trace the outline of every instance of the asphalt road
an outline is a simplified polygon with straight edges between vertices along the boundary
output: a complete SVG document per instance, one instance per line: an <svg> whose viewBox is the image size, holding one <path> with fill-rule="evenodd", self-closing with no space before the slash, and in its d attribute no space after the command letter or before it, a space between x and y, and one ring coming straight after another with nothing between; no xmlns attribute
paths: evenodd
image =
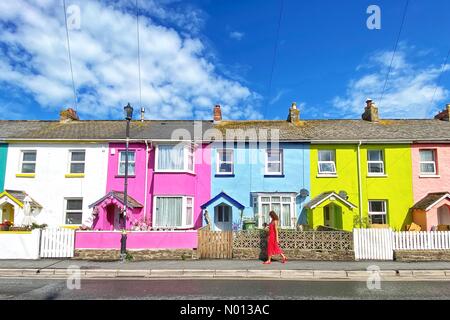
<svg viewBox="0 0 450 320"><path fill-rule="evenodd" d="M0 279L0 299L30 299L34 300L87 299L130 299L135 300L150 299L154 300L165 299L177 300L186 299L200 300L205 299L211 299L238 300L243 299L270 300L281 299L285 300L298 299L440 299L450 299L450 287L449 282L440 282L436 281L426 282L420 281L400 282L396 281L382 282L380 290L368 290L365 282L333 281L299 281L277 280L199 280L184 279L170 280L81 280L80 289L68 289L65 280L36 279Z"/></svg>

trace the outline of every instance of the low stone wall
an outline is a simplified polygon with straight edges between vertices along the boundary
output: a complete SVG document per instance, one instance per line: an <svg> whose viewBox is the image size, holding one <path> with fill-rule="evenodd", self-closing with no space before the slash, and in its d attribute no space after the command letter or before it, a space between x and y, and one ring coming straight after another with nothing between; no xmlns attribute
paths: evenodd
<svg viewBox="0 0 450 320"><path fill-rule="evenodd" d="M450 250L395 250L394 253L394 259L397 261L411 262L418 261L450 261Z"/></svg>
<svg viewBox="0 0 450 320"><path fill-rule="evenodd" d="M302 260L325 261L354 261L354 252L351 250L312 250L290 249L283 250L285 254L288 258L288 260ZM233 259L246 260L251 260L258 259L263 260L268 259L266 255L261 249L255 248L242 248L238 249L236 247L233 251Z"/></svg>
<svg viewBox="0 0 450 320"><path fill-rule="evenodd" d="M132 261L164 260L188 260L197 259L196 250L190 249L156 249L152 250L127 250L128 254L132 259ZM120 259L120 250L110 249L77 249L75 252L74 259L86 260L105 261L116 261Z"/></svg>

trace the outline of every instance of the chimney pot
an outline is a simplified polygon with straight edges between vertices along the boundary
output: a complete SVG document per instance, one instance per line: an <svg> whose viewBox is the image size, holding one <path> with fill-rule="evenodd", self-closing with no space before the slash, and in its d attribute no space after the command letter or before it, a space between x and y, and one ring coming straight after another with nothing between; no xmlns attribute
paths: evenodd
<svg viewBox="0 0 450 320"><path fill-rule="evenodd" d="M79 118L76 111L74 109L70 108L67 109L60 112L60 122L64 122L78 121L79 119Z"/></svg>
<svg viewBox="0 0 450 320"><path fill-rule="evenodd" d="M214 122L220 122L222 120L222 116L221 107L220 105L215 105L213 114L213 118Z"/></svg>
<svg viewBox="0 0 450 320"><path fill-rule="evenodd" d="M297 106L296 102L293 102L290 107L288 116L287 121L293 123L298 123L300 120L300 112L298 108L297 110Z"/></svg>
<svg viewBox="0 0 450 320"><path fill-rule="evenodd" d="M366 106L362 115L362 119L366 121L375 122L379 121L379 118L378 109L372 99L368 98L366 101Z"/></svg>

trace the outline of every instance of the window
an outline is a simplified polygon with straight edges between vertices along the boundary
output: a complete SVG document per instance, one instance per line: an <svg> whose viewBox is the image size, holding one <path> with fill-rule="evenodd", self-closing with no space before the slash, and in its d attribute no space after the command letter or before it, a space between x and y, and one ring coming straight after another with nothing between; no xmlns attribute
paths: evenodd
<svg viewBox="0 0 450 320"><path fill-rule="evenodd" d="M217 207L217 222L222 222L227 223L225 222L230 222L231 212L231 207L229 206L221 205Z"/></svg>
<svg viewBox="0 0 450 320"><path fill-rule="evenodd" d="M135 175L135 152L133 151L129 151L128 154L128 175ZM126 152L127 151L120 151L119 158L119 170L118 174L122 176L125 175Z"/></svg>
<svg viewBox="0 0 450 320"><path fill-rule="evenodd" d="M83 150L72 150L74 151L70 151L70 164L69 173L74 174L81 174L85 172L85 151Z"/></svg>
<svg viewBox="0 0 450 320"><path fill-rule="evenodd" d="M193 226L193 222L194 206L193 207L194 200L192 197L176 196L156 196L155 201L153 223L154 227L177 228L189 228Z"/></svg>
<svg viewBox="0 0 450 320"><path fill-rule="evenodd" d="M194 172L194 147L191 145L158 145L156 154L157 171L175 171L173 172L181 171Z"/></svg>
<svg viewBox="0 0 450 320"><path fill-rule="evenodd" d="M295 195L291 194L278 194L261 194L256 197L254 205L259 213L259 226L262 227L263 223L270 223L269 211L274 211L279 216L280 222L280 226L286 228L293 227L294 225L293 219L295 216Z"/></svg>
<svg viewBox="0 0 450 320"><path fill-rule="evenodd" d="M382 200L373 200L369 201L369 219L371 224L387 224L386 203L386 201Z"/></svg>
<svg viewBox="0 0 450 320"><path fill-rule="evenodd" d="M219 174L233 174L234 168L234 150L230 149L223 149L221 150L217 150L217 168L216 173Z"/></svg>
<svg viewBox="0 0 450 320"><path fill-rule="evenodd" d="M383 151L381 150L368 150L367 158L368 160L368 171L369 175L383 175L384 173L384 168Z"/></svg>
<svg viewBox="0 0 450 320"><path fill-rule="evenodd" d="M318 166L319 174L332 174L332 175L336 174L335 156L335 152L331 150L319 150L318 155Z"/></svg>
<svg viewBox="0 0 450 320"><path fill-rule="evenodd" d="M435 175L437 171L436 172L435 151L433 150L419 150L420 156L420 174L427 175Z"/></svg>
<svg viewBox="0 0 450 320"><path fill-rule="evenodd" d="M282 150L276 149L270 149L266 150L266 164L265 173L268 175L282 175L283 173L283 154Z"/></svg>
<svg viewBox="0 0 450 320"><path fill-rule="evenodd" d="M82 207L83 203L82 199L65 199L66 204L65 207L65 224L76 225L78 225L82 223Z"/></svg>
<svg viewBox="0 0 450 320"><path fill-rule="evenodd" d="M21 166L21 173L35 173L36 169L36 156L37 152L34 150L29 150L27 151L22 151Z"/></svg>

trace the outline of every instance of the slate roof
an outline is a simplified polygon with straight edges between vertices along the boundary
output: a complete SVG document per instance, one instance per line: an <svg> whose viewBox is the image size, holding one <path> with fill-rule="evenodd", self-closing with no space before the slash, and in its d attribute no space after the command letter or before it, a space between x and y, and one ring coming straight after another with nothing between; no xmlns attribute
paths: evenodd
<svg viewBox="0 0 450 320"><path fill-rule="evenodd" d="M6 192L23 204L26 196L29 196L25 191L11 190L5 190ZM38 208L42 208L42 206L32 198L30 196L31 201L31 207Z"/></svg>
<svg viewBox="0 0 450 320"><path fill-rule="evenodd" d="M123 204L125 203L124 198L124 193L122 192L114 191L110 191L110 192L89 206L89 208L91 208L98 205L98 204L103 202L104 200L109 198L112 197L118 200ZM127 199L127 201L128 207L133 208L143 208L143 205L136 200L130 196L128 194Z"/></svg>
<svg viewBox="0 0 450 320"><path fill-rule="evenodd" d="M305 204L305 208L313 209L311 208L313 208L328 198L332 196L333 196L346 204L350 207L356 208L356 205L353 204L347 200L342 198L340 195L333 191L328 191L320 194Z"/></svg>
<svg viewBox="0 0 450 320"><path fill-rule="evenodd" d="M438 192L434 193L430 193L416 203L412 208L414 209L425 210L428 208L443 197L447 195L450 197L450 194L447 192Z"/></svg>
<svg viewBox="0 0 450 320"><path fill-rule="evenodd" d="M278 120L231 121L225 120L215 124L211 121L177 120L160 120L132 121L130 131L130 139L141 140L145 139L158 140L167 140L183 136L185 140L208 141L212 139L219 141L228 137L234 140L246 140L249 133L254 132L261 141L265 139L264 131L267 131L267 139L278 137L281 141L361 141L450 141L450 122L431 119L413 119L401 120L392 119L373 122L361 120L303 120L295 124L286 121ZM38 121L0 120L0 140L106 140L111 141L124 140L125 134L125 122L121 120L83 120L64 123L57 121ZM218 129L219 136L213 134L212 128Z"/></svg>

